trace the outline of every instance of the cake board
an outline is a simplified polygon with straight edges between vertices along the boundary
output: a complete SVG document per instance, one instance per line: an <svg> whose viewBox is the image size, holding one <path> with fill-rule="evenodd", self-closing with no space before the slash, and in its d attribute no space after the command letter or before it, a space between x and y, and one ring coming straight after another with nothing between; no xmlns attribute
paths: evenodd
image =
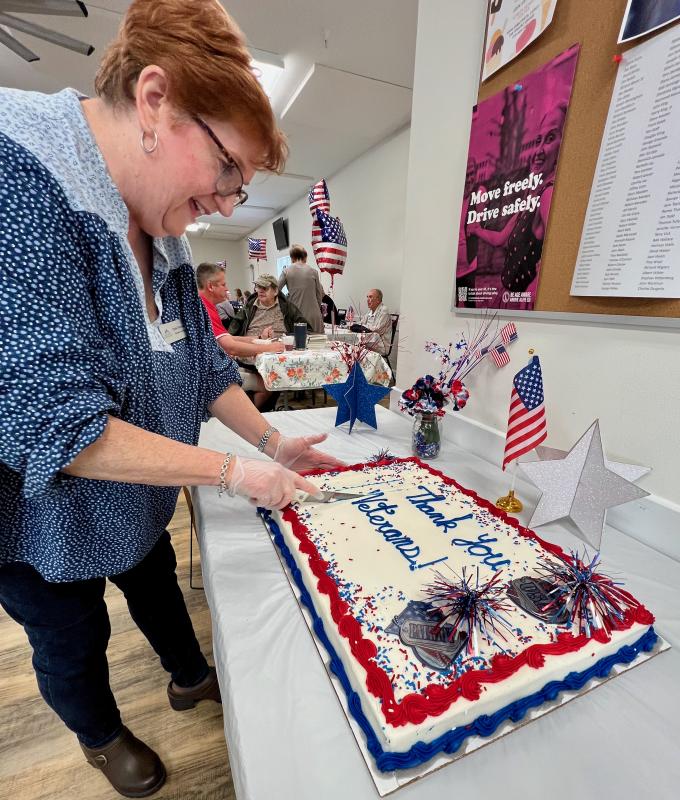
<svg viewBox="0 0 680 800"><path fill-rule="evenodd" d="M640 653L630 664L615 664L606 678L593 678L579 690L561 692L559 697L536 708L529 709L520 722L505 721L492 735L483 737L472 735L466 739L458 750L450 756L442 752L424 764L411 768L388 773L378 770L366 744L363 732L349 710L345 692L339 680L330 669L329 655L314 631L311 614L301 600L301 593L279 549L265 520L261 518L311 636L326 672L377 792L380 797L388 796L404 786L411 784L518 729L567 703L587 693L625 672L670 649L670 644L657 634L657 641L652 651Z"/></svg>

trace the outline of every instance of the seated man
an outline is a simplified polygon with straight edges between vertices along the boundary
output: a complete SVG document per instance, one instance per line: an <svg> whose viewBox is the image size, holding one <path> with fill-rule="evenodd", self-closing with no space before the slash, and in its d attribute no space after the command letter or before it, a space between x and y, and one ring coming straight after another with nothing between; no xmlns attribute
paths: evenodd
<svg viewBox="0 0 680 800"><path fill-rule="evenodd" d="M366 314L362 315L358 321L350 327L350 331L357 332L371 333L375 335L367 336L366 346L382 355L387 353L390 346L392 321L388 308L382 303L383 295L381 289L371 289L367 294L367 303L369 310Z"/></svg>
<svg viewBox="0 0 680 800"><path fill-rule="evenodd" d="M234 336L247 336L257 338L269 338L293 334L295 323L305 323L309 327L307 321L296 306L284 296L278 292L278 281L273 275L263 274L255 282L256 294L251 296L242 309L236 313L229 326L229 332Z"/></svg>
<svg viewBox="0 0 680 800"><path fill-rule="evenodd" d="M254 343L250 337L235 337L228 333L223 324L218 312L217 304L225 301L227 292L224 269L216 264L202 262L196 270L196 279L200 296L209 317L214 335L219 346L232 358L253 357L262 352L281 352L285 349L283 343L279 341L267 343ZM243 390L255 392L253 402L258 406L258 401L263 404L270 396L257 372L247 372L242 369Z"/></svg>
<svg viewBox="0 0 680 800"><path fill-rule="evenodd" d="M236 313L229 325L229 332L233 337L255 339L269 339L293 333L295 323L305 323L309 330L309 325L297 307L278 292L278 280L271 274L262 274L255 282L256 294L251 296L244 306ZM256 406L263 411L273 394L263 388L256 393L254 400ZM254 371L254 358L239 356L238 361L247 370Z"/></svg>

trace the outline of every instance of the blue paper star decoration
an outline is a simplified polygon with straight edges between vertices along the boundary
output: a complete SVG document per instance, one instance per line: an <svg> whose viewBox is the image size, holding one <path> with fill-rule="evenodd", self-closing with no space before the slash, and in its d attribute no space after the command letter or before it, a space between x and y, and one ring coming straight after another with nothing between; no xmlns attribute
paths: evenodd
<svg viewBox="0 0 680 800"><path fill-rule="evenodd" d="M327 393L335 399L338 405L335 426L337 427L348 421L350 435L354 424L358 420L364 422L377 430L377 424L374 405L389 392L389 388L368 383L359 362L355 362L345 383L329 384L324 387Z"/></svg>

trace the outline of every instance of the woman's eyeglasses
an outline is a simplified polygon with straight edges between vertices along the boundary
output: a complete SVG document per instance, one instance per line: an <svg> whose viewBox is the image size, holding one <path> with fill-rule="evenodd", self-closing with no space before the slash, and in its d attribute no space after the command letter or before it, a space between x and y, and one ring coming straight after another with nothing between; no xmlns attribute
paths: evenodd
<svg viewBox="0 0 680 800"><path fill-rule="evenodd" d="M197 124L208 134L223 156L225 160L222 171L216 180L215 191L218 195L225 198L235 196L234 207L244 205L248 198L247 192L243 189L244 179L240 168L222 144L216 135L208 125L200 117L193 117Z"/></svg>

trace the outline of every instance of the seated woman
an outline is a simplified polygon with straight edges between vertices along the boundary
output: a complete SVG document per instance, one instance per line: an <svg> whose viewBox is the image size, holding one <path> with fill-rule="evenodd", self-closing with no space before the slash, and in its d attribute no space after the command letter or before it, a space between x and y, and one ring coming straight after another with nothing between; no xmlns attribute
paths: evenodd
<svg viewBox="0 0 680 800"><path fill-rule="evenodd" d="M297 307L278 292L278 281L272 274L262 274L255 282L256 294L251 296L243 308L237 312L229 325L229 335L236 337L247 337L251 339L270 339L293 333L295 323L306 323L309 329L309 324ZM254 393L253 401L258 409L265 410L272 405L273 393L268 391L260 381ZM245 373L256 374L253 357L238 357L238 363Z"/></svg>

